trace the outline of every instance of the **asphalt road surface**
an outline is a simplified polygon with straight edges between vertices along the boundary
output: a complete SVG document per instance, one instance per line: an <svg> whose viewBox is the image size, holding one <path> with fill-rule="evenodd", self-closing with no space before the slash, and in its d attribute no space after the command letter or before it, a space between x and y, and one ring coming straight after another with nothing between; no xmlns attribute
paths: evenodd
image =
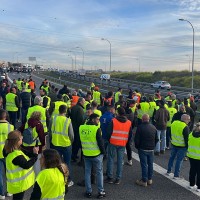
<svg viewBox="0 0 200 200"><path fill-rule="evenodd" d="M154 158L154 170L153 183L151 186L145 187L137 186L135 183L136 180L141 178L141 170L139 160L138 162L137 150L133 148L133 166L124 165L123 174L122 180L120 185L109 184L105 183L104 185L106 193L106 199L115 200L121 199L126 200L136 199L145 200L193 200L200 199L200 194L194 190L189 190L188 188L189 184L188 180L189 174L189 161L184 161L182 167L181 171L181 175L185 178L180 181L175 180L171 177L166 176L166 170L170 154L170 150L167 150L165 154ZM66 199L84 199L85 188L76 185L77 182L84 179L84 171L83 167L78 166L77 163L72 163L72 168L73 172L72 177L75 184L69 188L69 191L65 198ZM20 77L29 77L25 74L19 74L13 73L8 75L12 79ZM42 79L35 76L32 76L35 81L38 88L41 83ZM93 184L93 198L96 199L97 191L97 186ZM29 199L31 191L31 189L26 192L25 199ZM104 171L106 171L106 161L104 161ZM124 160L125 164L127 160L126 154ZM55 83L56 87L61 87L61 85L56 85ZM11 199L10 197L6 199Z"/></svg>

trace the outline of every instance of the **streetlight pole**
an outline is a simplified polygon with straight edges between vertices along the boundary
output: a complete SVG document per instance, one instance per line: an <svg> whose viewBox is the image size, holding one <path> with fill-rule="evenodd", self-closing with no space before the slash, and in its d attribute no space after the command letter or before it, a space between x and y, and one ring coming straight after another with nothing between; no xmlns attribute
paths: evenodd
<svg viewBox="0 0 200 200"><path fill-rule="evenodd" d="M111 71L111 43L108 39L104 38L100 39L102 40L106 40L110 45L110 73Z"/></svg>
<svg viewBox="0 0 200 200"><path fill-rule="evenodd" d="M70 55L67 56L71 57L72 61L72 72L73 70L73 57Z"/></svg>
<svg viewBox="0 0 200 200"><path fill-rule="evenodd" d="M194 84L194 28L191 22L185 19L179 19L180 21L184 21L188 22L191 26L193 31L193 48L192 61L192 87L191 90L192 88L192 92L193 94Z"/></svg>
<svg viewBox="0 0 200 200"><path fill-rule="evenodd" d="M83 70L84 62L84 52L83 48L79 47L75 47L81 49L83 54L82 63L82 68Z"/></svg>
<svg viewBox="0 0 200 200"><path fill-rule="evenodd" d="M76 53L72 51L69 51L69 52L74 54L75 58L75 71L76 69Z"/></svg>

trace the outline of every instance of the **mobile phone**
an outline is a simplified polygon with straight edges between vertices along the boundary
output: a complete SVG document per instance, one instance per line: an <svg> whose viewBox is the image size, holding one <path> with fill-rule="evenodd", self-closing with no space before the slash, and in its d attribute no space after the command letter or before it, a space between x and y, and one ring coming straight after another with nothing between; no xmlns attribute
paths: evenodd
<svg viewBox="0 0 200 200"><path fill-rule="evenodd" d="M36 140L36 144L35 147L38 147L38 140Z"/></svg>

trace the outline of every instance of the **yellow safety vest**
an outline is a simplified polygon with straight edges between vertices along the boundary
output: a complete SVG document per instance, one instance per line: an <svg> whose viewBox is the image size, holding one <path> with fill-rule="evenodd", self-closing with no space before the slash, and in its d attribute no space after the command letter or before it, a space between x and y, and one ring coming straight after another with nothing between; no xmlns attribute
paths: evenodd
<svg viewBox="0 0 200 200"><path fill-rule="evenodd" d="M96 109L97 110L93 110L93 113L97 114L100 118L102 116L102 112L100 110Z"/></svg>
<svg viewBox="0 0 200 200"><path fill-rule="evenodd" d="M172 107L174 107L175 109L177 100L175 99L176 100L172 100Z"/></svg>
<svg viewBox="0 0 200 200"><path fill-rule="evenodd" d="M137 104L136 102L135 105L133 107L129 107L130 110L131 108L132 113L135 113Z"/></svg>
<svg viewBox="0 0 200 200"><path fill-rule="evenodd" d="M121 91L120 93L119 91L115 93L114 98L116 104L119 100L119 96L121 95Z"/></svg>
<svg viewBox="0 0 200 200"><path fill-rule="evenodd" d="M190 158L197 159L195 160L200 160L200 140L199 136L198 138L196 138L192 135L192 131L189 136L188 143L188 149L187 156Z"/></svg>
<svg viewBox="0 0 200 200"><path fill-rule="evenodd" d="M44 87L43 85L41 88L43 91L43 89L47 92L47 96L49 92L49 86Z"/></svg>
<svg viewBox="0 0 200 200"><path fill-rule="evenodd" d="M10 124L8 122L6 123L0 123L0 159L5 157L3 155L3 151L5 144L5 142L8 136L9 132L13 131L14 130L14 126Z"/></svg>
<svg viewBox="0 0 200 200"><path fill-rule="evenodd" d="M90 105L90 102L86 101L85 102L83 106L84 108L84 112L86 112L86 108L89 103Z"/></svg>
<svg viewBox="0 0 200 200"><path fill-rule="evenodd" d="M93 100L97 102L98 105L102 104L101 103L101 98L100 100L101 93L98 91L93 91Z"/></svg>
<svg viewBox="0 0 200 200"><path fill-rule="evenodd" d="M58 115L58 116L53 117L53 121L51 129L52 133L52 143L54 146L58 146L65 147L71 146L71 142L69 138L68 132L69 126L71 122L71 119L64 116L62 116Z"/></svg>
<svg viewBox="0 0 200 200"><path fill-rule="evenodd" d="M6 169L7 187L7 191L12 194L14 194L26 191L27 190L32 186L33 186L35 179L35 174L32 166L28 169L24 169L20 167L15 165L12 163L13 159L20 155L24 156L27 161L30 160L28 156L27 156L20 150L14 150L11 154L10 152L6 158Z"/></svg>
<svg viewBox="0 0 200 200"><path fill-rule="evenodd" d="M183 131L186 126L187 126L186 123L183 122L178 120L175 120L171 125L171 136L172 138L171 143L176 146L185 147L185 144L183 135Z"/></svg>
<svg viewBox="0 0 200 200"><path fill-rule="evenodd" d="M67 103L66 103L62 101L55 101L54 103L55 105L54 110L52 114L52 116L58 115L59 113L59 107L62 105L66 105L67 107L68 109L68 107Z"/></svg>
<svg viewBox="0 0 200 200"><path fill-rule="evenodd" d="M63 94L62 96L64 100L64 101L67 105L68 108L71 108L71 100L67 94ZM65 100L67 97L67 101ZM65 97L66 97L66 98L65 99Z"/></svg>
<svg viewBox="0 0 200 200"><path fill-rule="evenodd" d="M15 103L15 98L17 95L13 93L10 93L6 94L6 110L9 111L14 111L12 112L18 111L18 108Z"/></svg>
<svg viewBox="0 0 200 200"><path fill-rule="evenodd" d="M46 109L41 106L37 105L34 106L29 108L28 110L27 117L26 116L27 121L25 127L26 128L28 128L28 122L27 124L29 117L30 119L31 115L34 111L41 112L41 120L40 120L43 125L44 131L45 132L47 132L48 131L46 121Z"/></svg>
<svg viewBox="0 0 200 200"><path fill-rule="evenodd" d="M149 116L152 117L154 112L154 110L156 107L156 102L152 101L154 102L149 102L150 107L149 108Z"/></svg>
<svg viewBox="0 0 200 200"><path fill-rule="evenodd" d="M83 153L84 156L98 156L101 152L97 143L96 136L97 131L99 127L95 125L82 125L79 127L79 131L80 137Z"/></svg>
<svg viewBox="0 0 200 200"><path fill-rule="evenodd" d="M177 109L172 107L168 107L167 110L169 111L170 117L169 121L167 123L167 127L171 127L171 122L173 117L176 112L177 114Z"/></svg>
<svg viewBox="0 0 200 200"><path fill-rule="evenodd" d="M31 89L27 89L25 90L29 93L31 93Z"/></svg>
<svg viewBox="0 0 200 200"><path fill-rule="evenodd" d="M40 172L37 177L36 180L41 190L41 200L64 200L65 192L65 182L63 174L62 174L58 168L48 168L50 169L45 169Z"/></svg>
<svg viewBox="0 0 200 200"><path fill-rule="evenodd" d="M22 88L22 82L24 81L19 80L21 81L17 80L16 81L17 87L21 92Z"/></svg>
<svg viewBox="0 0 200 200"><path fill-rule="evenodd" d="M141 117L145 114L148 114L149 112L149 107L150 107L149 103L145 102L141 102L140 105L140 109L137 110L138 114L138 118L141 119L143 118Z"/></svg>
<svg viewBox="0 0 200 200"><path fill-rule="evenodd" d="M51 98L47 96L43 96L42 97L43 100L44 98L45 97L49 100L48 101L46 109L49 109L51 101Z"/></svg>

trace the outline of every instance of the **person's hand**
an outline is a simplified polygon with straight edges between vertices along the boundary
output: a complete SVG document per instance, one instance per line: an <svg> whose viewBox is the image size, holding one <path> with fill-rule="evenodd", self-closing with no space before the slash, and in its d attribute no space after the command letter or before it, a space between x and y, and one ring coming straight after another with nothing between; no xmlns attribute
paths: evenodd
<svg viewBox="0 0 200 200"><path fill-rule="evenodd" d="M39 147L34 147L33 149L33 153L38 154L39 150Z"/></svg>

